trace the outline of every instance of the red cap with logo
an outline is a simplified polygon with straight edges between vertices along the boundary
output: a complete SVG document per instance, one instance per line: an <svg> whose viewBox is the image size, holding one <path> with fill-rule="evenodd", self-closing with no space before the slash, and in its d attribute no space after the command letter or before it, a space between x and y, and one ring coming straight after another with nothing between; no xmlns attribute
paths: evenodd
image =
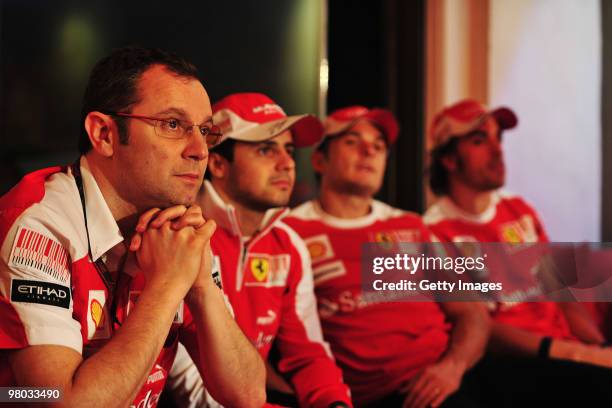
<svg viewBox="0 0 612 408"><path fill-rule="evenodd" d="M220 127L223 134L222 142L228 138L246 142L258 142L270 139L289 129L292 131L293 141L296 147L303 147L315 144L322 136L323 128L319 120L314 116L305 114L303 115L287 116L281 107L263 93L235 93L225 97L213 105L213 122Z"/></svg>
<svg viewBox="0 0 612 408"><path fill-rule="evenodd" d="M396 141L399 131L399 125L392 112L388 110L379 108L369 109L359 105L342 108L334 111L328 116L324 122L324 138L340 134L349 128L357 121L363 119L367 120L381 127L390 146Z"/></svg>
<svg viewBox="0 0 612 408"><path fill-rule="evenodd" d="M488 110L481 104L474 100L467 99L456 103L444 109L435 116L432 123L429 136L432 150L444 145L454 138L465 136L480 127L487 117L491 117L496 120L501 130L514 128L518 123L518 119L515 113L510 109L506 107L502 107L492 110Z"/></svg>

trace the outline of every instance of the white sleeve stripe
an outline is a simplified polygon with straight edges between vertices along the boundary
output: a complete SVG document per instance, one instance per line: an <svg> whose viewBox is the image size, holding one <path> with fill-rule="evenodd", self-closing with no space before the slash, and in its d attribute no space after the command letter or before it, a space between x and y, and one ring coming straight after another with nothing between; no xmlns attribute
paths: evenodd
<svg viewBox="0 0 612 408"><path fill-rule="evenodd" d="M324 341L320 322L318 317L317 304L314 292L313 273L312 275L310 256L306 247L303 241L295 231L282 222L278 222L276 226L286 232L290 239L292 246L296 249L300 256L301 260L302 275L297 287L297 293L295 305L295 311L306 331L307 338L312 342L319 343L324 349L327 355L333 359L332 353L328 343Z"/></svg>
<svg viewBox="0 0 612 408"><path fill-rule="evenodd" d="M71 317L71 311L65 310L61 310L54 306L12 303L13 307L20 319L27 339L28 345L60 345L72 348L80 354L82 353L82 342L81 327L79 323Z"/></svg>

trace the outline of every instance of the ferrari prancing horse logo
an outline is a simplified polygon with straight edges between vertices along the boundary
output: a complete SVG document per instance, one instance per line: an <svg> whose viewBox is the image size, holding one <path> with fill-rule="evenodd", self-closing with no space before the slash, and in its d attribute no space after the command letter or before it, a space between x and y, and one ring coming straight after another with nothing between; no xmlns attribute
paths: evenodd
<svg viewBox="0 0 612 408"><path fill-rule="evenodd" d="M270 265L268 259L262 258L252 258L250 264L250 269L253 275L257 281L262 282L267 279L270 268Z"/></svg>

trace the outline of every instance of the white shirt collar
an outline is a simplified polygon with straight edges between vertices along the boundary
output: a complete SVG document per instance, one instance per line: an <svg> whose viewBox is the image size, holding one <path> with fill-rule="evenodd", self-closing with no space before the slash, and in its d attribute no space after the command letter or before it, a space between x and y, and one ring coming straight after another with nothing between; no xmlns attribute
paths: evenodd
<svg viewBox="0 0 612 408"><path fill-rule="evenodd" d="M87 216L87 224L93 261L97 261L99 258L113 247L124 240L116 221L113 216L104 198L94 177L90 171L88 162L86 157L82 156L80 160L80 170L82 178L85 198L85 204Z"/></svg>

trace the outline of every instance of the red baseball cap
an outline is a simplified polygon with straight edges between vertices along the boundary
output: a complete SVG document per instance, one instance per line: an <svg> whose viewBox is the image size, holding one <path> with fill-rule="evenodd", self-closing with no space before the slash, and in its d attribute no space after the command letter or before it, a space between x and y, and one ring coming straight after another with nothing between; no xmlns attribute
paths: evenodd
<svg viewBox="0 0 612 408"><path fill-rule="evenodd" d="M388 110L379 108L369 109L363 106L356 105L339 109L334 111L328 116L324 122L324 133L322 141L327 137L333 136L343 132L353 125L357 121L363 119L368 120L381 127L390 146L396 141L399 131L399 125L392 112Z"/></svg>
<svg viewBox="0 0 612 408"><path fill-rule="evenodd" d="M506 107L502 107L492 110L488 110L481 104L474 100L467 99L456 103L444 109L434 117L430 131L431 148L432 150L444 145L454 138L465 136L480 126L487 117L491 117L496 120L501 130L514 128L518 123L518 119L515 113L510 109Z"/></svg>
<svg viewBox="0 0 612 408"><path fill-rule="evenodd" d="M223 134L222 142L229 138L240 141L251 142L258 142L267 140L276 136L288 129L291 129L294 143L297 147L303 147L315 144L321 137L323 133L322 123L314 116L305 114L301 115L287 116L281 107L263 93L235 93L225 97L213 105L213 123L220 127Z"/></svg>

